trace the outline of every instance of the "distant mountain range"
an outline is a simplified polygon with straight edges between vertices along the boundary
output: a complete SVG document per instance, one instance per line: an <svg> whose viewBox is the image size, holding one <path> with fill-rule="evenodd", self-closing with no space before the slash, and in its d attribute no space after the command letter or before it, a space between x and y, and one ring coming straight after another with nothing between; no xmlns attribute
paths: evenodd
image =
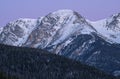
<svg viewBox="0 0 120 79"><path fill-rule="evenodd" d="M99 21L93 22L86 19L76 12L71 10L61 10L54 12L50 13L47 15L37 19L22 19L22 18L9 23L4 27L1 28L0 33L0 43L3 44L14 46L25 47L35 48L39 48L44 49L55 54L64 56L81 62L97 68L108 73L113 75L118 76L120 75L120 13L111 16L105 19Z"/></svg>

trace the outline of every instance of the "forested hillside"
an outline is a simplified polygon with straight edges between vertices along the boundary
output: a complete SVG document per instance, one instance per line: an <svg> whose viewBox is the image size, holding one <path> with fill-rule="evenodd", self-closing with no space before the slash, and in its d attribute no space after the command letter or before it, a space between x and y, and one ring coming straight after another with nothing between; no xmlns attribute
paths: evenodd
<svg viewBox="0 0 120 79"><path fill-rule="evenodd" d="M22 48L10 46L2 45L1 43L0 48L0 79L115 79L114 77L106 74L105 73L98 70L92 67L85 65L84 65L79 62L73 61L75 60L68 59L64 57L55 55L43 50L30 48Z"/></svg>

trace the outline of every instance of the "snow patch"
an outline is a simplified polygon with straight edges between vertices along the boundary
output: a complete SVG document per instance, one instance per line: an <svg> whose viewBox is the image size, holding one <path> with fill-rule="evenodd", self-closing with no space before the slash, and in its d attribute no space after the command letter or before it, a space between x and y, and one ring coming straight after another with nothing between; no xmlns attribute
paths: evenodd
<svg viewBox="0 0 120 79"><path fill-rule="evenodd" d="M113 72L114 76L120 76L120 70L117 70Z"/></svg>
<svg viewBox="0 0 120 79"><path fill-rule="evenodd" d="M0 35L3 30L3 27L0 27Z"/></svg>

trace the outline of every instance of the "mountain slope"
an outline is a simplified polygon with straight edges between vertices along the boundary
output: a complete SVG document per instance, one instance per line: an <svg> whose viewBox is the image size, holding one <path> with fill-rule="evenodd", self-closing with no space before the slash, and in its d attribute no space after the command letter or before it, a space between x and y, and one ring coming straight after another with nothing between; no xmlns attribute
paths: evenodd
<svg viewBox="0 0 120 79"><path fill-rule="evenodd" d="M13 22L8 23L3 29L0 35L0 43L3 43L8 45L21 46L27 39L29 35L36 26L36 22L38 22L34 19L19 19Z"/></svg>
<svg viewBox="0 0 120 79"><path fill-rule="evenodd" d="M33 30L33 31L30 35L28 39L24 45L22 46L35 47L44 48L51 45L57 45L67 39L72 35L76 33L80 33L79 32L83 34L89 33L95 30L91 28L93 27L91 26L90 26L82 16L75 12L70 10L60 10L49 14L43 18L41 22L35 30Z"/></svg>
<svg viewBox="0 0 120 79"><path fill-rule="evenodd" d="M10 75L10 76L14 76L17 79L115 79L115 77L105 74L104 73L86 65L84 65L79 62L77 62L73 60L68 59L63 57L48 53L48 52L38 49L26 48L22 48L9 46L3 45L0 44L0 72L3 72ZM86 75L87 73L87 77ZM7 79L9 79L8 77Z"/></svg>
<svg viewBox="0 0 120 79"><path fill-rule="evenodd" d="M120 50L120 46L118 45L111 44L106 42L102 39L101 38L96 36L97 37L93 37L90 35L81 35L77 37L76 37L70 44L64 47L62 47L60 52L57 53L60 55L62 55L73 59L78 60L84 63L88 64L92 66L94 66L99 69L103 70L109 73L113 73L112 74L116 71L119 71L120 69L120 52L119 54Z"/></svg>
<svg viewBox="0 0 120 79"><path fill-rule="evenodd" d="M93 66L106 72L110 74L113 74L117 76L120 75L120 49L120 28L120 15L119 13L103 20L98 21L96 22L92 22L86 19L76 12L71 10L58 10L60 11L53 12L41 18L39 18L35 20L31 20L28 22L25 21L25 25L24 23L24 19L21 19L22 23L18 21L13 22L13 24L7 24L0 35L0 43L9 45L25 47L40 48L45 49L52 53L60 55L73 59L80 61L83 63ZM29 28L26 28L28 30L25 30L25 29L26 23ZM18 28L19 25L22 29L23 30L19 29ZM11 30L14 29L15 31ZM18 36L21 35L21 37Z"/></svg>
<svg viewBox="0 0 120 79"><path fill-rule="evenodd" d="M91 24L98 32L98 33L102 34L100 35L103 36L105 39L106 40L109 42L114 43L119 43L120 45L120 13L113 15L110 17L106 19L94 22L91 22L89 21Z"/></svg>

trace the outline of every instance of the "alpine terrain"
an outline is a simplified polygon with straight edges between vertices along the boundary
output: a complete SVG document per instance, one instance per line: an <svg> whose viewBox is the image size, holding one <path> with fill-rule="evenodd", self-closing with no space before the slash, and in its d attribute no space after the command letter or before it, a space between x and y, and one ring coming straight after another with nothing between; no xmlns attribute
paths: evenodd
<svg viewBox="0 0 120 79"><path fill-rule="evenodd" d="M86 19L76 12L71 10L58 10L58 11L50 13L47 15L37 19L22 19L22 18L9 23L0 30L0 43L3 44L14 46L25 47L35 48L39 48L44 49L55 54L64 56L79 61L88 65L93 66L109 74L112 74L116 76L120 76L120 13L116 14L113 15L105 19L99 21L93 22Z"/></svg>

